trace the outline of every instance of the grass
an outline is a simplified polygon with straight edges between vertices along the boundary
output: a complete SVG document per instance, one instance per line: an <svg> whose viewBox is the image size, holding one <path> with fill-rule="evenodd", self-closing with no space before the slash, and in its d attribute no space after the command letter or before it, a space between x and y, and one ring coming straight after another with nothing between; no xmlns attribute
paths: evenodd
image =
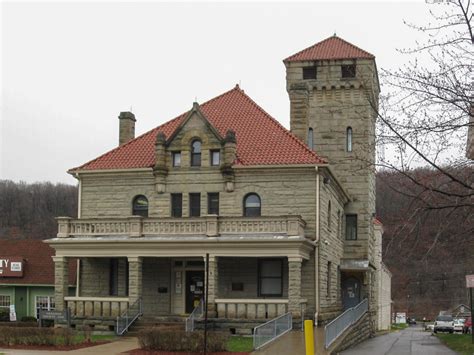
<svg viewBox="0 0 474 355"><path fill-rule="evenodd" d="M443 343L451 349L462 355L470 355L474 354L474 345L472 342L472 335L468 334L435 334L441 341Z"/></svg>
<svg viewBox="0 0 474 355"><path fill-rule="evenodd" d="M110 341L114 340L116 336L114 335L96 335L92 334L90 338L92 343L99 342ZM84 342L85 342L86 338L83 334L77 334L73 336L72 344L80 344ZM57 340L58 345L64 345L65 343L64 337L58 337Z"/></svg>
<svg viewBox="0 0 474 355"><path fill-rule="evenodd" d="M233 352L251 352L253 349L253 338L251 337L236 336L232 336L229 340L227 344L227 350Z"/></svg>
<svg viewBox="0 0 474 355"><path fill-rule="evenodd" d="M395 323L391 325L391 331L395 331L402 330L408 327L408 324L404 323Z"/></svg>

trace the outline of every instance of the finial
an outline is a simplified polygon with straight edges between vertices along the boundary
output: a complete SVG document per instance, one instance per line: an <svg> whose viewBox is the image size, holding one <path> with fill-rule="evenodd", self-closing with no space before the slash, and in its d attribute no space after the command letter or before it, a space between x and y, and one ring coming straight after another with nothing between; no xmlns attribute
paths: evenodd
<svg viewBox="0 0 474 355"><path fill-rule="evenodd" d="M337 36L336 31L335 29L333 36L334 37L336 37Z"/></svg>

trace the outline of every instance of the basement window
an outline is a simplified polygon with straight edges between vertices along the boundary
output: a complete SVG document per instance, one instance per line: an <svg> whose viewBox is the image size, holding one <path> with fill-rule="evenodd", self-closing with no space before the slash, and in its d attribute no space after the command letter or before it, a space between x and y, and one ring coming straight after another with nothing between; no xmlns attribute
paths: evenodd
<svg viewBox="0 0 474 355"><path fill-rule="evenodd" d="M350 64L352 65L342 65L341 68L341 74L342 78L355 78L356 74L356 65L354 64Z"/></svg>
<svg viewBox="0 0 474 355"><path fill-rule="evenodd" d="M309 67L303 67L303 80L317 79L317 68L316 66L313 66Z"/></svg>

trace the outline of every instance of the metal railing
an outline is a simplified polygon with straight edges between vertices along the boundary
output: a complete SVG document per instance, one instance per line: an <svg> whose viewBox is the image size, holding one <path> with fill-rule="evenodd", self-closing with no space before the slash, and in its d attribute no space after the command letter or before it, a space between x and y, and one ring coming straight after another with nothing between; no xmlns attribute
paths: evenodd
<svg viewBox="0 0 474 355"><path fill-rule="evenodd" d="M131 325L134 323L137 318L143 314L142 303L142 299L140 297L124 311L121 315L117 317L116 324L116 335L122 335L126 333Z"/></svg>
<svg viewBox="0 0 474 355"><path fill-rule="evenodd" d="M340 315L325 326L325 349L329 348L334 341L347 329L352 325L358 321L368 310L368 301L369 300L365 299L354 307L348 309Z"/></svg>
<svg viewBox="0 0 474 355"><path fill-rule="evenodd" d="M199 303L194 309L188 318L186 318L185 323L185 330L186 332L190 332L194 331L195 327L195 320L198 318L202 317L202 316L204 312L204 303L202 298Z"/></svg>
<svg viewBox="0 0 474 355"><path fill-rule="evenodd" d="M253 343L254 351L262 347L283 335L290 331L293 327L291 311L287 313L254 328L253 337Z"/></svg>

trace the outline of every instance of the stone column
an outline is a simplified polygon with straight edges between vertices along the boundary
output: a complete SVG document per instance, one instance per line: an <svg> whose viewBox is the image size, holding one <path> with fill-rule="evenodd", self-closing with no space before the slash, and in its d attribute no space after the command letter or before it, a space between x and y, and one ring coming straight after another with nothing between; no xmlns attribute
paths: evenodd
<svg viewBox="0 0 474 355"><path fill-rule="evenodd" d="M217 308L215 302L217 297L218 287L218 261L216 256L210 254L209 259L209 268L208 301L208 317L212 318L216 317L216 312ZM205 279L206 277L206 268L205 270ZM206 260L205 256L204 258L205 262Z"/></svg>
<svg viewBox="0 0 474 355"><path fill-rule="evenodd" d="M128 257L129 273L129 296L130 304L134 303L138 298L142 296L142 257Z"/></svg>
<svg viewBox="0 0 474 355"><path fill-rule="evenodd" d="M59 311L64 311L67 307L64 297L68 296L69 273L68 266L68 260L66 257L56 256L52 256L55 268L55 309Z"/></svg>
<svg viewBox="0 0 474 355"><path fill-rule="evenodd" d="M288 307L288 311L291 312L294 318L301 318L301 310L300 306L301 298L301 279L302 257L288 257L288 301L289 299Z"/></svg>

